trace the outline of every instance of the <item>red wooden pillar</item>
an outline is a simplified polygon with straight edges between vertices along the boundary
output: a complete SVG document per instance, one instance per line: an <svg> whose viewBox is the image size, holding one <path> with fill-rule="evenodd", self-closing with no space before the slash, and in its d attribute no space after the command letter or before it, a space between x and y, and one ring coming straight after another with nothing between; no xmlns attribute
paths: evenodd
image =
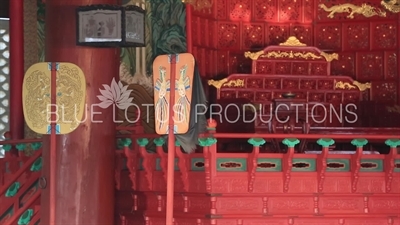
<svg viewBox="0 0 400 225"><path fill-rule="evenodd" d="M192 29L192 8L191 4L187 3L185 4L186 10L186 32L187 48L187 52L189 53L193 53L193 46Z"/></svg>
<svg viewBox="0 0 400 225"><path fill-rule="evenodd" d="M23 0L13 0L9 2L10 6L10 22L9 26L10 32L10 48L9 46L10 57L9 61L10 67L10 114L9 119L11 138L14 139L23 139L24 135L24 119L22 105L22 86L24 75L24 45L23 6Z"/></svg>
<svg viewBox="0 0 400 225"><path fill-rule="evenodd" d="M114 224L114 165L115 143L115 132L113 120L113 111L111 106L107 109L102 109L94 106L95 116L91 109L92 105L100 103L96 96L100 94L99 89L103 89L103 84L110 85L113 77L119 72L119 50L115 48L100 48L76 46L76 7L81 5L100 4L114 4L116 0L46 0L46 18L45 22L46 30L46 62L71 62L80 67L86 76L87 90L86 102L87 106L86 113L86 121L70 134L57 136L56 196L55 211L55 224ZM49 189L48 185L42 192L41 212L41 224L49 224L50 212ZM50 139L47 134L44 140L44 146L43 157L45 161L43 171L45 179L49 185L49 157ZM90 121L93 114L95 122ZM102 121L100 124L95 121Z"/></svg>

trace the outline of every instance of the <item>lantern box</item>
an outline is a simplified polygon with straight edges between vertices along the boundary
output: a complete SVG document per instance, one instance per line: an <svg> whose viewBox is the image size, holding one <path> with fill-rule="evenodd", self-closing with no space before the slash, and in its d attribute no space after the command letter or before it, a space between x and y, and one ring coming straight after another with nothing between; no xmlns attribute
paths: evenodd
<svg viewBox="0 0 400 225"><path fill-rule="evenodd" d="M77 45L84 46L109 47L145 47L145 10L135 5L124 6L106 5L90 5L88 6L84 6L78 7L76 11L77 19L77 23L76 27L77 31Z"/></svg>

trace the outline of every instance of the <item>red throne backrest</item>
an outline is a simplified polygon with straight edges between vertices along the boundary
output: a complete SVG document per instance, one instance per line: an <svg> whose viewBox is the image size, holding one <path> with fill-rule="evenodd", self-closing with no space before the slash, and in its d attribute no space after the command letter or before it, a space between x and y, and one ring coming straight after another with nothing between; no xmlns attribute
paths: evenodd
<svg viewBox="0 0 400 225"><path fill-rule="evenodd" d="M276 46L270 46L261 51L254 53L246 52L245 56L251 58L253 62L252 74L232 74L225 78L219 81L209 80L208 85L216 87L216 95L212 101L217 103L230 102L235 103L238 99L242 99L261 107L268 112L274 99L282 98L283 94L288 93L294 93L298 99L305 99L307 103L328 105L337 108L352 104L359 106L360 102L369 100L371 84L367 83L364 84L357 81L348 76L330 76L330 65L331 61L339 57L336 53L329 54L324 52L317 48L306 46L294 37L290 37L286 42Z"/></svg>
<svg viewBox="0 0 400 225"><path fill-rule="evenodd" d="M315 47L307 46L299 41L297 38L292 36L285 42L275 46L269 46L258 52L253 53L249 52L245 52L245 56L253 60L252 70L252 74L232 74L227 77L219 81L211 80L208 81L209 86L213 86L217 89L216 94L216 100L227 99L247 99L254 103L260 103L267 104L277 98L282 98L282 94L290 92L297 94L296 98L306 99L309 102L332 103L332 104L356 102L365 100L369 100L369 91L365 91L371 88L371 83L362 84L348 76L330 76L330 65L331 61L338 58L338 53L328 54Z"/></svg>
<svg viewBox="0 0 400 225"><path fill-rule="evenodd" d="M245 52L245 57L252 59L252 74L288 75L287 74L304 76L311 75L320 75L329 76L331 69L331 61L339 58L337 53L328 54L317 48L312 46L307 46L299 41L296 37L292 36L287 39L287 41L276 46L269 46L262 50L257 52Z"/></svg>

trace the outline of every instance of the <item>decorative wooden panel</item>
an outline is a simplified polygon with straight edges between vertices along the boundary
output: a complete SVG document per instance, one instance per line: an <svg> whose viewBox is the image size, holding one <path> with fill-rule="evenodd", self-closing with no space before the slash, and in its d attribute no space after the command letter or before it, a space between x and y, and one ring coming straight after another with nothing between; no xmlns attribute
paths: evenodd
<svg viewBox="0 0 400 225"><path fill-rule="evenodd" d="M245 66L248 60L240 62L231 59L246 51L256 51L270 45L276 45L283 42L290 36L296 36L302 43L319 48L325 51L331 51L339 53L339 59L332 62L331 74L349 76L361 82L387 82L387 85L392 85L391 81L400 81L400 66L398 62L400 53L398 40L400 36L399 26L400 22L399 13L393 13L387 10L381 5L381 1L368 2L361 0L355 0L350 3L357 7L363 4L373 7L371 12L376 12L373 16L357 13L351 14L352 9L342 12L335 7L349 2L344 0L329 1L323 0L222 0L213 0L212 8L208 11L204 9L200 11L192 10L193 45L217 51L217 55L227 57L222 59L218 58L213 62L218 64L217 70L206 75L212 77L219 75L227 76L232 73L240 71L250 73L251 68ZM387 90L380 89L373 92L373 99L380 99ZM265 73L269 73L270 69L267 64L263 68ZM212 53L206 50L206 59ZM325 10L320 4L324 4ZM243 66L238 68L238 64ZM301 70L296 72L301 74Z"/></svg>

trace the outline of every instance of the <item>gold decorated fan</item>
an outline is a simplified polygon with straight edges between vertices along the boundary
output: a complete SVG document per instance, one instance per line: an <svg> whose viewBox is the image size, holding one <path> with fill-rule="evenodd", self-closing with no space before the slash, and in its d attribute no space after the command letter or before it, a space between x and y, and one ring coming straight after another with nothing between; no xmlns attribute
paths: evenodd
<svg viewBox="0 0 400 225"><path fill-rule="evenodd" d="M30 129L39 134L50 134L52 124L54 122L56 134L68 134L77 128L81 122L84 114L85 108L86 84L85 77L81 69L77 66L71 63L59 63L42 62L33 65L26 71L23 84L23 111L26 122ZM52 80L55 79L55 91L52 92ZM52 100L52 93L54 97Z"/></svg>

